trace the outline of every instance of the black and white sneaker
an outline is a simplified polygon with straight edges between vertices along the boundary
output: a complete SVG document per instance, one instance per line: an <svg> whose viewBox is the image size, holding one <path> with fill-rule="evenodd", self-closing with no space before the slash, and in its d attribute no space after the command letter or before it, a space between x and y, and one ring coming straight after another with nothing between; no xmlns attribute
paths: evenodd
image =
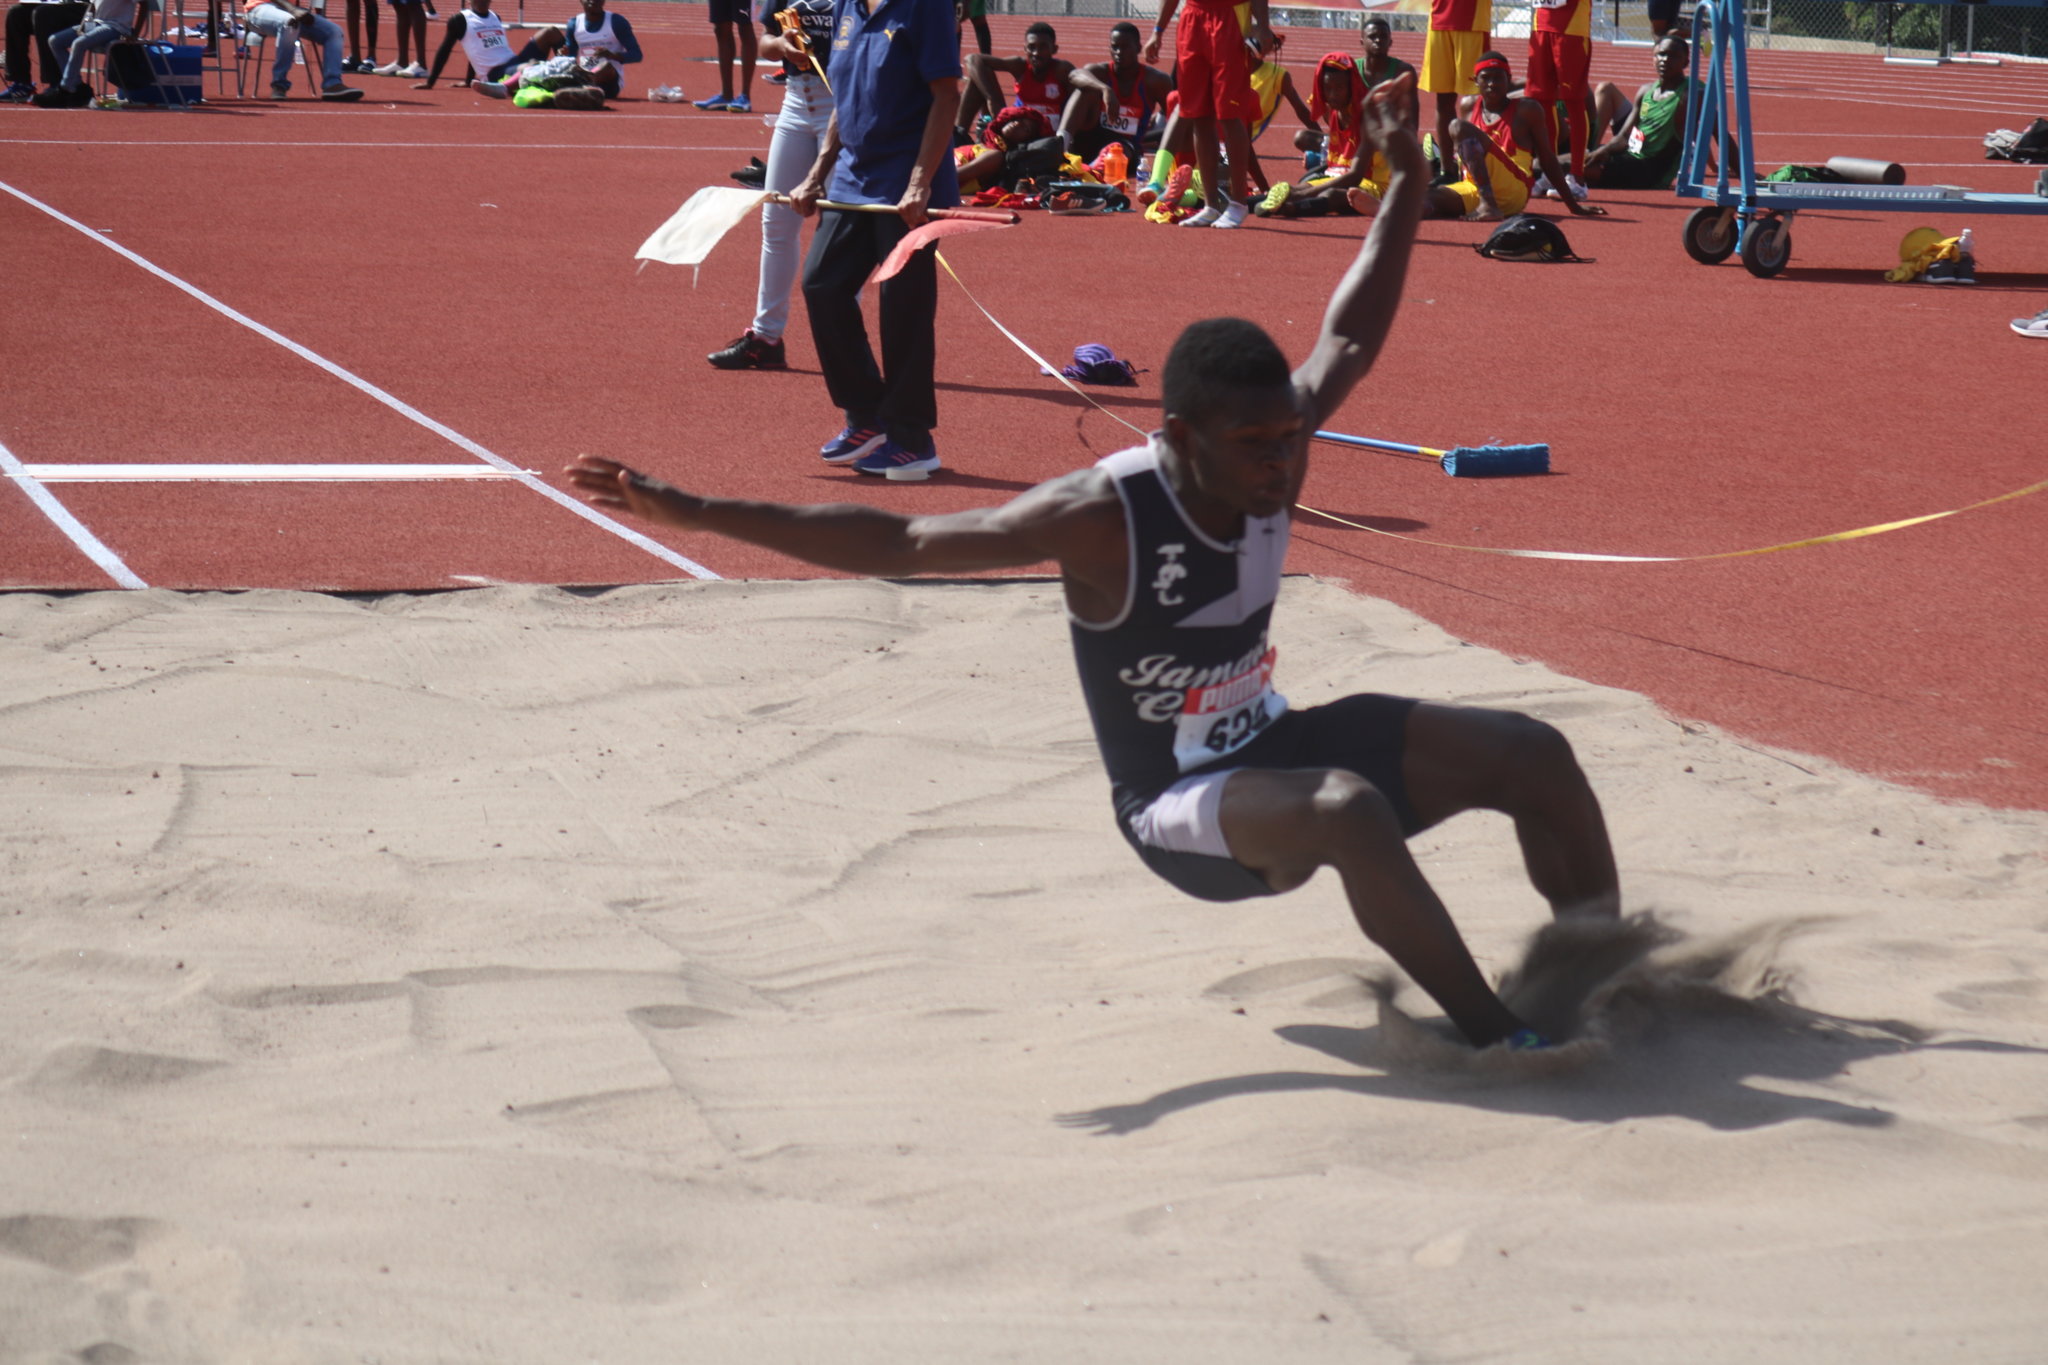
<svg viewBox="0 0 2048 1365"><path fill-rule="evenodd" d="M767 369L778 370L786 368L785 350L782 340L768 340L748 331L724 348L710 354L707 359L714 367L727 370L754 369Z"/></svg>

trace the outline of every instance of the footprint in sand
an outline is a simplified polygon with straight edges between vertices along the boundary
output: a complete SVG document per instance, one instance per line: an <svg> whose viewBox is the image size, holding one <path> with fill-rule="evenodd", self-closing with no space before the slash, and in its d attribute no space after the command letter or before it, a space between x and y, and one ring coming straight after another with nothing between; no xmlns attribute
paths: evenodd
<svg viewBox="0 0 2048 1365"><path fill-rule="evenodd" d="M146 1092L157 1087L169 1086L225 1067L228 1063L204 1059L129 1051L89 1044L67 1044L54 1049L25 1083L25 1087L48 1098L81 1100L109 1093Z"/></svg>

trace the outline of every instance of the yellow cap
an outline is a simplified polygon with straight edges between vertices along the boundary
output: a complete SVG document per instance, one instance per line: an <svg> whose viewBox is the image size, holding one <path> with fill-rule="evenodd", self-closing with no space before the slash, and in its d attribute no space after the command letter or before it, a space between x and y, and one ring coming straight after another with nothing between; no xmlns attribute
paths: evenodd
<svg viewBox="0 0 2048 1365"><path fill-rule="evenodd" d="M1922 226L1910 230L1901 241L1899 255L1902 262L1912 261L1930 248L1935 246L1944 240L1943 233L1934 228Z"/></svg>

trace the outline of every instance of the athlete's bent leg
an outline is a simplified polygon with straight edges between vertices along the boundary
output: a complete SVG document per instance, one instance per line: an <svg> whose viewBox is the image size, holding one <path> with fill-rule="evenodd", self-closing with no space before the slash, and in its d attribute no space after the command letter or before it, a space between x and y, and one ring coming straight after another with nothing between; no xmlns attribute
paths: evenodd
<svg viewBox="0 0 2048 1365"><path fill-rule="evenodd" d="M1337 868L1359 927L1438 1003L1475 1046L1492 1045L1525 1026L1487 985L1447 911L1410 856L1397 815L1383 793L1361 777L1339 769L1280 770L1246 769L1232 774L1222 794L1218 822L1233 858L1261 875L1276 891L1297 888L1324 865Z"/></svg>
<svg viewBox="0 0 2048 1365"><path fill-rule="evenodd" d="M1617 916L1620 908L1617 870L1601 807L1563 734L1547 724L1514 712L1419 704L1407 719L1403 772L1408 800L1425 828L1467 809L1499 810L1513 819L1530 881L1559 917L1578 915Z"/></svg>

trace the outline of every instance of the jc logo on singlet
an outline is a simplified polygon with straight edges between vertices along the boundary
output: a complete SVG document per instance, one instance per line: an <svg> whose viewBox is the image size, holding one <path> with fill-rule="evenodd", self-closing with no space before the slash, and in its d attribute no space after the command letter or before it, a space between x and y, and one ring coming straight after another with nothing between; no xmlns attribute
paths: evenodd
<svg viewBox="0 0 2048 1365"><path fill-rule="evenodd" d="M1162 559L1151 585L1157 596L1158 604L1166 606L1181 605L1185 599L1173 589L1178 582L1188 576L1189 570L1179 562L1179 557L1186 552L1186 545L1182 543L1161 544L1157 550Z"/></svg>

